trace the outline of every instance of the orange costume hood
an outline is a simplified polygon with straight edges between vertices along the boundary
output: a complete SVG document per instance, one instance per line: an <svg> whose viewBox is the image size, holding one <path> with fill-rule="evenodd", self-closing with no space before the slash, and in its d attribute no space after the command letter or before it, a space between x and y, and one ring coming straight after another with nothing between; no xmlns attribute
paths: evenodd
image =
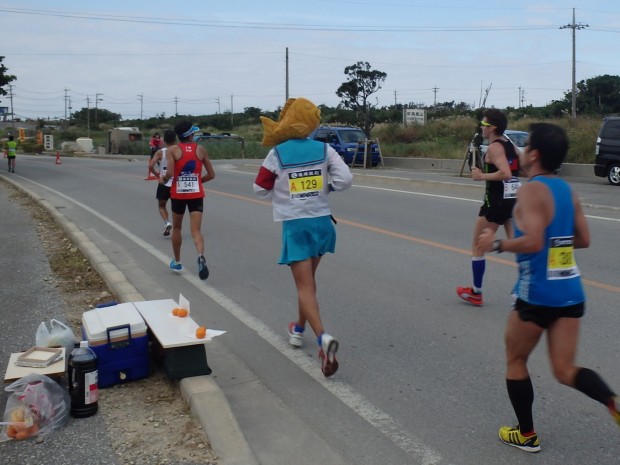
<svg viewBox="0 0 620 465"><path fill-rule="evenodd" d="M281 112L277 122L263 116L260 117L263 127L264 133L262 145L268 147L272 147L291 139L303 139L309 136L320 123L320 110L310 101L304 98L289 98L286 103Z"/></svg>

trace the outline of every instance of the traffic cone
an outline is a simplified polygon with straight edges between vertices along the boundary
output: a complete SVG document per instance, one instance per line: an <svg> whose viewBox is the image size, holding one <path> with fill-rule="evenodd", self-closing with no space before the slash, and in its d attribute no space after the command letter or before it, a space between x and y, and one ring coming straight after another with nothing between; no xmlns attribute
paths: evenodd
<svg viewBox="0 0 620 465"><path fill-rule="evenodd" d="M158 178L152 174L147 164L147 176L144 180L150 181L151 180L157 180Z"/></svg>
<svg viewBox="0 0 620 465"><path fill-rule="evenodd" d="M61 163L60 152L58 151L57 150L56 155L55 164L60 165Z"/></svg>

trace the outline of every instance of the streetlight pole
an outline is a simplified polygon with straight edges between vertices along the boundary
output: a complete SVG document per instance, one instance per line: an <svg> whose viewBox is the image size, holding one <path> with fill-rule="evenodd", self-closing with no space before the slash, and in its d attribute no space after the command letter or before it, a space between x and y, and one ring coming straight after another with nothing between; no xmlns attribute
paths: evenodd
<svg viewBox="0 0 620 465"><path fill-rule="evenodd" d="M140 120L144 119L143 118L143 98L144 98L142 93L138 95L138 99L140 102L140 109L141 107L140 114Z"/></svg>
<svg viewBox="0 0 620 465"><path fill-rule="evenodd" d="M586 25L588 24L575 23L575 7L572 10L573 15L572 19L572 23L564 26L561 26L560 29L565 29L569 28L572 29L572 119L576 119L576 29L583 29L590 26Z"/></svg>
<svg viewBox="0 0 620 465"><path fill-rule="evenodd" d="M98 98L104 94L99 93L96 93L95 102L95 125L97 125L98 121L98 116L97 112L98 106L98 102L101 102L102 100L103 99Z"/></svg>

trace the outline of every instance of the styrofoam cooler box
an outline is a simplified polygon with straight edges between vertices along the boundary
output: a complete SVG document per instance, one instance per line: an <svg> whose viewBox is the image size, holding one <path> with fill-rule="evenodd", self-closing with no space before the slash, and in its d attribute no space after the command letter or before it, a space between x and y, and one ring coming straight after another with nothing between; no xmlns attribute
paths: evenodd
<svg viewBox="0 0 620 465"><path fill-rule="evenodd" d="M150 373L149 366L149 349L146 323L136 308L132 303L124 303L90 310L83 313L82 322L82 336L98 357L98 387L103 388L117 384L147 377Z"/></svg>

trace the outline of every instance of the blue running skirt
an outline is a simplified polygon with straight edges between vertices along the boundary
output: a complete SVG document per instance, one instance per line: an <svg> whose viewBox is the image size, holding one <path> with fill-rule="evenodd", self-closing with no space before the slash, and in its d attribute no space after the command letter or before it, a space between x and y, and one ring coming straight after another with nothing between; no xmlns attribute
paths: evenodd
<svg viewBox="0 0 620 465"><path fill-rule="evenodd" d="M281 256L278 263L287 265L296 262L305 260L309 258L319 257L328 252L335 253L336 235L336 230L329 215L315 218L304 218L284 221L282 224L282 245Z"/></svg>

